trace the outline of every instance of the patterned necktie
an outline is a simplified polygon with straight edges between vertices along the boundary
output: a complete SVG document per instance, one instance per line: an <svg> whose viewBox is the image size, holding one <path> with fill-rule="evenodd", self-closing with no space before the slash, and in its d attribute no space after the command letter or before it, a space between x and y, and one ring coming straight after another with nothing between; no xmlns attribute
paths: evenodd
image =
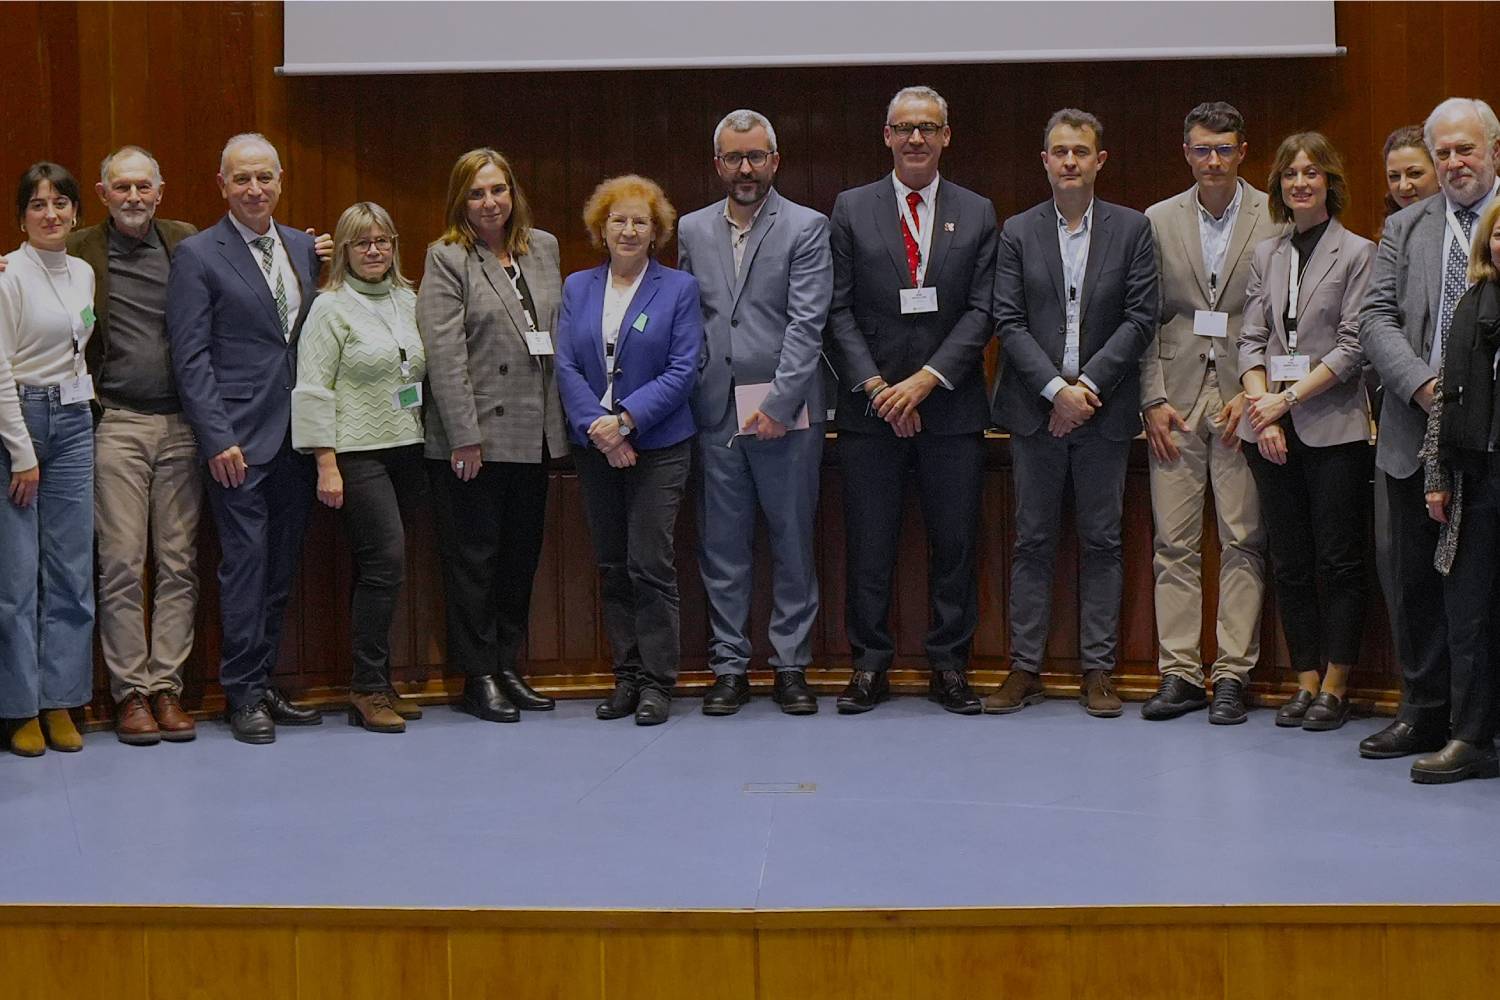
<svg viewBox="0 0 1500 1000"><path fill-rule="evenodd" d="M1445 344L1449 327L1456 304L1467 289L1468 251L1477 214L1469 209L1457 209L1455 216L1466 238L1462 246L1456 241L1449 241L1443 276L1439 331L1439 344Z"/></svg>
<svg viewBox="0 0 1500 1000"><path fill-rule="evenodd" d="M274 272L274 296L279 320L284 337L289 334L288 319L288 304L283 275L280 269L276 268ZM274 240L268 236L261 236L251 242L260 253L262 269L268 278L272 277L274 264Z"/></svg>
<svg viewBox="0 0 1500 1000"><path fill-rule="evenodd" d="M909 273L913 286L917 285L917 278L920 259L919 246L916 239L920 231L920 221L917 209L922 201L920 192L910 191L906 197L912 221L919 231L915 234L908 225L904 215L901 220L902 233Z"/></svg>

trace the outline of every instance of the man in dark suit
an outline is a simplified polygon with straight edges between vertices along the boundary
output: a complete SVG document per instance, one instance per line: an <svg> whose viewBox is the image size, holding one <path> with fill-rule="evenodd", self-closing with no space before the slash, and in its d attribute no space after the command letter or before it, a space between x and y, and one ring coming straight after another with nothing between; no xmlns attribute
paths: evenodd
<svg viewBox="0 0 1500 1000"><path fill-rule="evenodd" d="M1121 521L1124 480L1131 439L1141 431L1139 361L1155 333L1157 282L1151 228L1144 214L1094 199L1095 178L1107 159L1098 118L1070 107L1056 112L1046 126L1042 156L1054 197L1007 220L1001 234L993 310L1005 360L992 405L996 423L1010 431L1016 502L1016 535L1009 600L1012 670L1001 688L984 701L987 713L1008 714L1043 699L1041 672L1049 628L1053 575L1065 485L1071 473L1082 560L1080 630L1083 682L1080 700L1090 715L1114 718L1122 710L1109 678L1115 663L1123 580Z"/></svg>
<svg viewBox="0 0 1500 1000"><path fill-rule="evenodd" d="M987 422L981 352L990 334L996 223L992 202L939 176L938 162L951 137L945 100L929 87L908 87L897 94L888 107L883 139L893 155L894 173L837 196L831 219L834 282L830 324L840 380L836 415L843 472L847 552L847 627L854 660L854 675L836 703L840 713L866 712L889 695L887 672L895 652L889 624L890 596L908 465L914 464L929 546L930 627L924 643L931 670L930 697L951 712L976 715L981 708L965 676L977 615L975 559L981 479L982 433Z"/></svg>
<svg viewBox="0 0 1500 1000"><path fill-rule="evenodd" d="M208 492L223 551L220 567L222 642L220 675L236 740L257 745L275 741L275 724L317 724L322 718L314 711L298 708L268 684L276 662L285 608L296 568L315 477L310 457L292 451L290 437L290 395L295 384L297 336L315 294L319 266L312 237L276 223L272 216L280 195L283 174L277 152L262 135L246 134L231 138L223 151L218 182L229 212L218 224L179 243L169 278L166 323L181 402L213 481Z"/></svg>

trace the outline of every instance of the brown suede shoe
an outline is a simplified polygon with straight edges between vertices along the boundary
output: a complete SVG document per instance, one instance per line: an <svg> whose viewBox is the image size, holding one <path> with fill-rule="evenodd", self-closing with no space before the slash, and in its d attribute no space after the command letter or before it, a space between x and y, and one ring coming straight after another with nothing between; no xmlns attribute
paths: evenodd
<svg viewBox="0 0 1500 1000"><path fill-rule="evenodd" d="M33 717L25 720L10 720L7 724L10 753L24 757L38 757L45 753L46 745L38 718Z"/></svg>
<svg viewBox="0 0 1500 1000"><path fill-rule="evenodd" d="M162 739L171 742L189 742L196 738L196 726L194 721L182 707L178 695L170 691L162 691L152 695L151 704Z"/></svg>
<svg viewBox="0 0 1500 1000"><path fill-rule="evenodd" d="M359 726L373 732L386 733L401 733L405 731L405 722L394 710L388 692L350 692L351 705L348 715L349 725Z"/></svg>
<svg viewBox="0 0 1500 1000"><path fill-rule="evenodd" d="M1122 713L1122 702L1113 689L1109 671L1098 669L1085 671L1079 697L1079 701L1085 708L1088 715L1104 718L1119 717Z"/></svg>
<svg viewBox="0 0 1500 1000"><path fill-rule="evenodd" d="M83 738L73 721L68 709L49 709L42 712L41 719L47 745L54 750L64 752L75 752L83 749Z"/></svg>
<svg viewBox="0 0 1500 1000"><path fill-rule="evenodd" d="M423 710L418 703L402 696L393 689L386 692L389 701L394 712L404 720L411 721L418 720L423 717Z"/></svg>
<svg viewBox="0 0 1500 1000"><path fill-rule="evenodd" d="M136 690L116 705L116 736L120 743L135 746L147 746L157 744L161 738L161 732L146 699L140 692Z"/></svg>
<svg viewBox="0 0 1500 1000"><path fill-rule="evenodd" d="M1044 685L1037 674L1017 667L1012 669L1000 688L986 697L983 702L983 711L987 714L1008 714L1019 711L1026 706L1042 702L1045 697Z"/></svg>

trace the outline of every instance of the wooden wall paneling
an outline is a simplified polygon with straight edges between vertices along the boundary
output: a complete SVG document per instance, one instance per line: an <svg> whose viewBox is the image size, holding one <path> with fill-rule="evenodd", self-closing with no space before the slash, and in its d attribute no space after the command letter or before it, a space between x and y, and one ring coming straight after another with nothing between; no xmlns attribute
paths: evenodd
<svg viewBox="0 0 1500 1000"><path fill-rule="evenodd" d="M826 664L829 659L847 657L850 653L847 637L846 608L845 600L846 588L847 543L843 525L843 503L844 479L842 471L836 464L831 468L825 464L825 471L821 479L818 527L816 543L819 548L820 627L814 626L818 639L813 653ZM825 458L838 455L837 441L825 441Z"/></svg>
<svg viewBox="0 0 1500 1000"><path fill-rule="evenodd" d="M1385 929L1383 972L1387 997L1405 1000L1441 1000L1475 994L1477 984L1492 984L1494 980L1494 956L1500 952L1500 933L1493 927L1455 923L1420 926L1389 925ZM1437 948L1434 936L1440 938L1442 946Z"/></svg>
<svg viewBox="0 0 1500 1000"><path fill-rule="evenodd" d="M761 931L758 935L758 1000L800 1000L814 996L822 1000L908 1000L932 996L914 964L913 931L905 929Z"/></svg>
<svg viewBox="0 0 1500 1000"><path fill-rule="evenodd" d="M452 997L467 1000L603 1000L600 932L592 930L453 930L449 932Z"/></svg>
<svg viewBox="0 0 1500 1000"><path fill-rule="evenodd" d="M1173 929L1137 926L1072 927L1071 931L1072 983L1074 1000L1139 1000L1150 996L1178 1000L1223 1000L1225 983L1225 931L1221 926L1185 926ZM1173 940L1171 948L1162 948L1163 939Z"/></svg>
<svg viewBox="0 0 1500 1000"><path fill-rule="evenodd" d="M611 669L610 653L596 614L599 584L598 568L587 527L581 484L576 474L570 473L553 482L554 491L560 494L562 501L560 519L567 527L560 530L563 562L560 573L562 583L561 648L564 659L573 663L597 661L606 675Z"/></svg>
<svg viewBox="0 0 1500 1000"><path fill-rule="evenodd" d="M361 1000L450 1000L447 931L427 928L305 927L298 929L296 945L298 1000L346 1000L357 996Z"/></svg>
<svg viewBox="0 0 1500 1000"><path fill-rule="evenodd" d="M296 933L289 927L255 927L164 925L145 928L146 989L141 995L151 1000L240 1000L245 997L255 997L259 1000L297 1000Z"/></svg>
<svg viewBox="0 0 1500 1000"><path fill-rule="evenodd" d="M145 936L141 927L129 925L97 925L69 926L0 924L0 963L7 995L26 998L87 997L91 1000L134 1000L146 994Z"/></svg>
<svg viewBox="0 0 1500 1000"><path fill-rule="evenodd" d="M979 617L973 646L974 656L1002 658L1008 648L1008 630L1007 601L1009 590L1009 550L1003 526L1009 522L1011 511L1009 470L987 462L984 473L978 551L978 597Z"/></svg>
<svg viewBox="0 0 1500 1000"><path fill-rule="evenodd" d="M1153 549L1147 544L1125 547L1123 554L1123 597L1119 631L1118 654L1120 665L1135 675L1156 675L1157 645L1155 631ZM1150 500L1149 475L1144 457L1128 472L1123 503L1122 535L1134 538L1150 539L1154 531Z"/></svg>
<svg viewBox="0 0 1500 1000"><path fill-rule="evenodd" d="M122 133L120 144L132 143L145 146L157 159L162 168L164 185L161 212L163 217L186 218L189 166L185 152L193 135L188 118L188 99L184 61L178 47L184 37L184 9L180 4L150 4L139 10L135 17L145 17L146 86L147 102L146 113L134 132Z"/></svg>
<svg viewBox="0 0 1500 1000"><path fill-rule="evenodd" d="M1381 997L1387 983L1383 949L1386 929L1380 925L1278 926L1233 926L1226 929L1228 954L1225 1000L1256 1000L1273 996L1284 1000L1368 1000Z"/></svg>
<svg viewBox="0 0 1500 1000"><path fill-rule="evenodd" d="M1002 1000L1071 1000L1073 993L1069 975L1059 973L1071 964L1070 928L1063 926L1046 927L924 928L913 931L911 978L916 985L914 996L929 1000L970 1000L977 995Z"/></svg>
<svg viewBox="0 0 1500 1000"><path fill-rule="evenodd" d="M136 64L135 73L117 72L111 61L111 4L77 4L77 35L74 44L79 55L78 76L79 95L76 110L82 141L74 162L65 164L85 186L95 173L88 164L97 165L114 141L115 118L113 104L116 93L126 94L138 87L138 81L126 76L144 76L145 65ZM86 222L97 222L103 208L91 197L84 204Z"/></svg>
<svg viewBox="0 0 1500 1000"><path fill-rule="evenodd" d="M694 1000L703 996L706 986L717 1000L756 1000L756 932L749 930L705 931L618 931L604 935L602 948L603 994L609 1000Z"/></svg>

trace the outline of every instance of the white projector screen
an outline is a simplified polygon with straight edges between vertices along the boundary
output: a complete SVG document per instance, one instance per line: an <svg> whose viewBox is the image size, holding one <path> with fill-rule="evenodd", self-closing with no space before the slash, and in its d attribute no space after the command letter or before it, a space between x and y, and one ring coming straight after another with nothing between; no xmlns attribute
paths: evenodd
<svg viewBox="0 0 1500 1000"><path fill-rule="evenodd" d="M1333 0L1286 2L872 2L742 2L735 0L576 2L506 2L289 0L285 4L285 64L277 71L291 75L488 72L599 69L693 68L945 63L1042 62L1336 55ZM917 19L927 30L903 37L902 22Z"/></svg>

